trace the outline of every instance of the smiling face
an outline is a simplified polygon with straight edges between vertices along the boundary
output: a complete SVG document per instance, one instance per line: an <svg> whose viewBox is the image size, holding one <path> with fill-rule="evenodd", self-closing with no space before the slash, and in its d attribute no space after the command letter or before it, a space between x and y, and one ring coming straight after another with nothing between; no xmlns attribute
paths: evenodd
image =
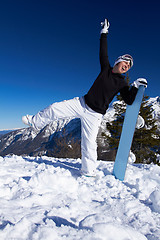
<svg viewBox="0 0 160 240"><path fill-rule="evenodd" d="M123 74L127 72L130 68L130 63L126 61L122 61L120 62L114 66L112 71L115 73L118 73Z"/></svg>

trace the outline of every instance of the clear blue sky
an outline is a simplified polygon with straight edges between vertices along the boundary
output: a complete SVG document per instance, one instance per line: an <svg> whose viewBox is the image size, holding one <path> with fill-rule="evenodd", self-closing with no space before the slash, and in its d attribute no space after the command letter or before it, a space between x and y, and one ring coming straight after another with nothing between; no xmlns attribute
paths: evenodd
<svg viewBox="0 0 160 240"><path fill-rule="evenodd" d="M0 2L0 111L0 129L7 129L25 127L21 121L21 115L33 114L54 102L83 95L87 92L99 73L100 69L99 58L99 51L100 23L104 18L108 18L110 22L110 27L108 37L108 52L111 65L113 65L115 59L120 55L127 53L131 54L134 59L134 67L128 72L132 82L139 77L145 77L148 81L148 87L145 93L151 97L160 96L160 79L159 75L160 53L160 29L159 6L158 1L109 1L105 0L91 1L83 0L79 1L71 0L52 1L46 0L6 0Z"/></svg>

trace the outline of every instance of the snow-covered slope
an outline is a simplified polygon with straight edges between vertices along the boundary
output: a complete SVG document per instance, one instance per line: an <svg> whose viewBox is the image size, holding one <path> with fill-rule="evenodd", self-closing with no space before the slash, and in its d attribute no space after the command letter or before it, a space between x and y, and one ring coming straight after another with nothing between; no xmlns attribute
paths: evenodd
<svg viewBox="0 0 160 240"><path fill-rule="evenodd" d="M128 165L125 181L121 182L112 176L113 163L109 162L99 162L98 171L99 178L89 178L80 176L79 171L81 162L80 159L58 159L46 157L37 158L31 157L5 156L7 157L0 157L0 239L5 240L26 240L30 239L35 240L113 240L159 240L160 232L160 168L156 165Z"/></svg>

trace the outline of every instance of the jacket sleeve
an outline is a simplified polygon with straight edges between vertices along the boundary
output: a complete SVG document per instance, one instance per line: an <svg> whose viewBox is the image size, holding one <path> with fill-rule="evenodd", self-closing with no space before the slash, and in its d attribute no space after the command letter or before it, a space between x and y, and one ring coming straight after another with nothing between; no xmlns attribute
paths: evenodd
<svg viewBox="0 0 160 240"><path fill-rule="evenodd" d="M129 88L129 86L126 86L120 90L120 94L123 99L124 100L126 104L130 105L134 102L138 89L134 87Z"/></svg>
<svg viewBox="0 0 160 240"><path fill-rule="evenodd" d="M105 68L110 66L108 58L107 43L107 34L102 33L101 35L100 42L100 51L99 55L100 59L101 70L102 72Z"/></svg>

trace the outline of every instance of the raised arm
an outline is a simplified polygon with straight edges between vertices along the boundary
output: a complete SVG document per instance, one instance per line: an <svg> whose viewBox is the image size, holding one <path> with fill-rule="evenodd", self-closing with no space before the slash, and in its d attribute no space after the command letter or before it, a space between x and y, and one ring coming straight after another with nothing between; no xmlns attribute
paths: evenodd
<svg viewBox="0 0 160 240"><path fill-rule="evenodd" d="M107 19L105 19L105 21L101 23L102 27L100 41L100 50L99 55L100 59L101 71L103 71L103 69L109 66L108 54L107 45L107 36L108 30L110 25Z"/></svg>

